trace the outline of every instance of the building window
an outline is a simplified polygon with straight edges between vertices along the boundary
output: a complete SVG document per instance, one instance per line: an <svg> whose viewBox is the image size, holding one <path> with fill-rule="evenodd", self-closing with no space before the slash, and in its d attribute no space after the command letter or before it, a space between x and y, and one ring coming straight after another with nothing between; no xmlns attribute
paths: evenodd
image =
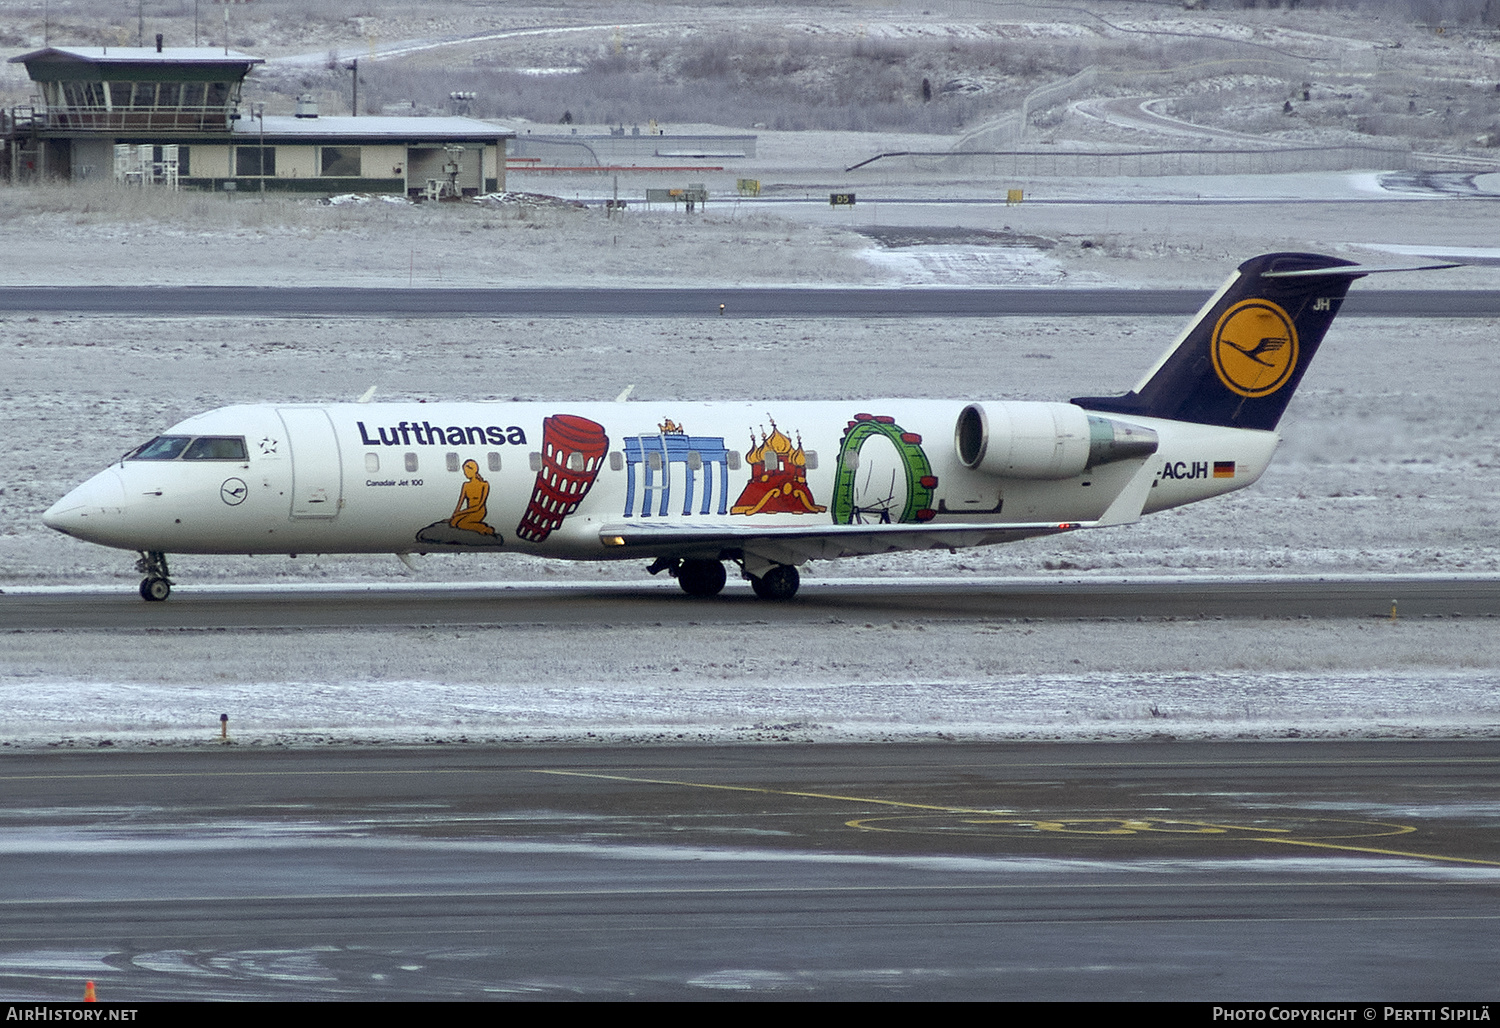
<svg viewBox="0 0 1500 1028"><path fill-rule="evenodd" d="M240 176L275 176L275 147L238 146L236 150L236 160L235 175Z"/></svg>
<svg viewBox="0 0 1500 1028"><path fill-rule="evenodd" d="M177 145L178 175L184 177L190 175L189 145ZM153 147L153 160L156 165L163 163L165 154L162 146L158 145Z"/></svg>
<svg viewBox="0 0 1500 1028"><path fill-rule="evenodd" d="M361 173L361 148L344 146L337 147L325 146L321 148L321 175L332 177L359 177Z"/></svg>
<svg viewBox="0 0 1500 1028"><path fill-rule="evenodd" d="M62 84L64 106L74 109L103 106L102 97L97 92L98 84L66 82Z"/></svg>

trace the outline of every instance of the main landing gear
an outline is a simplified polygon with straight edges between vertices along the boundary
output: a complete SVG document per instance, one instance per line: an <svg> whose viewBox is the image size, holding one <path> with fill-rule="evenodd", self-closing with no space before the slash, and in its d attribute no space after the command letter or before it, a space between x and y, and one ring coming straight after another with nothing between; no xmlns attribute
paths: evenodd
<svg viewBox="0 0 1500 1028"><path fill-rule="evenodd" d="M647 567L647 571L653 575L665 570L675 577L683 591L694 597L711 597L721 592L726 583L727 576L723 561L708 559L675 559L660 558ZM791 565L771 565L764 573L758 576L742 571L743 576L749 580L756 595L766 600L789 600L796 594L800 584L800 576L796 567Z"/></svg>
<svg viewBox="0 0 1500 1028"><path fill-rule="evenodd" d="M135 569L145 575L139 587L139 592L143 600L157 602L166 600L171 592L171 583L165 554L158 551L141 551L140 559L136 562Z"/></svg>
<svg viewBox="0 0 1500 1028"><path fill-rule="evenodd" d="M675 578L685 593L697 597L710 597L718 594L725 585L727 577L722 561L705 559L679 559L659 558L646 568L649 574L655 575L665 569Z"/></svg>
<svg viewBox="0 0 1500 1028"><path fill-rule="evenodd" d="M760 577L748 575L754 592L758 597L768 600L790 600L796 593L800 584L800 574L794 565L774 565Z"/></svg>
<svg viewBox="0 0 1500 1028"><path fill-rule="evenodd" d="M717 560L698 560L688 559L681 562L673 572L684 592L696 597L708 597L716 595L723 589L727 579L726 571L722 562Z"/></svg>

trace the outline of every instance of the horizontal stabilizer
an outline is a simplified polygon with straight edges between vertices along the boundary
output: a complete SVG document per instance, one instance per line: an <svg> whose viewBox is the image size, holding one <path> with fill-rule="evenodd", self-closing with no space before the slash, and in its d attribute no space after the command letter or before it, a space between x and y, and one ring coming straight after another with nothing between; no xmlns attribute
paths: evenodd
<svg viewBox="0 0 1500 1028"><path fill-rule="evenodd" d="M1431 262L1427 263L1395 266L1391 265L1374 266L1352 264L1329 268L1318 268L1264 272L1261 277L1268 278L1331 277L1343 277L1356 278L1371 274L1436 270L1446 270L1464 266L1456 262Z"/></svg>

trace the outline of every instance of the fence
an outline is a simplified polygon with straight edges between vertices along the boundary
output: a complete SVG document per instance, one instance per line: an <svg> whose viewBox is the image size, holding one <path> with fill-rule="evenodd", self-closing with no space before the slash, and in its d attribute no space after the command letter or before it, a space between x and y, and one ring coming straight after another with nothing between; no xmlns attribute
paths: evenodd
<svg viewBox="0 0 1500 1028"><path fill-rule="evenodd" d="M1022 150L895 152L883 153L844 170L848 172L881 163L884 170L894 164L905 170L955 176L1054 177L1141 177L1287 173L1308 171L1453 169L1455 165L1493 171L1497 161L1490 158L1418 153L1396 146L1353 144L1327 147L1293 147L1233 150L1159 150L1125 151Z"/></svg>

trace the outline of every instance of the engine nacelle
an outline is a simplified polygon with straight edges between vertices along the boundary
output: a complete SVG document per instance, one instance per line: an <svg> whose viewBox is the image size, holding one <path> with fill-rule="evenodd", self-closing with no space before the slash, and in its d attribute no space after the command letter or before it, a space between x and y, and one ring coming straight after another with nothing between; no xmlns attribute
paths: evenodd
<svg viewBox="0 0 1500 1028"><path fill-rule="evenodd" d="M971 403L960 413L955 430L955 445L958 457L966 467L995 477L1017 479L1067 479L1091 467L1120 460L1150 456L1159 446L1155 431L1094 415L1070 403L1009 401L984 405Z"/></svg>

